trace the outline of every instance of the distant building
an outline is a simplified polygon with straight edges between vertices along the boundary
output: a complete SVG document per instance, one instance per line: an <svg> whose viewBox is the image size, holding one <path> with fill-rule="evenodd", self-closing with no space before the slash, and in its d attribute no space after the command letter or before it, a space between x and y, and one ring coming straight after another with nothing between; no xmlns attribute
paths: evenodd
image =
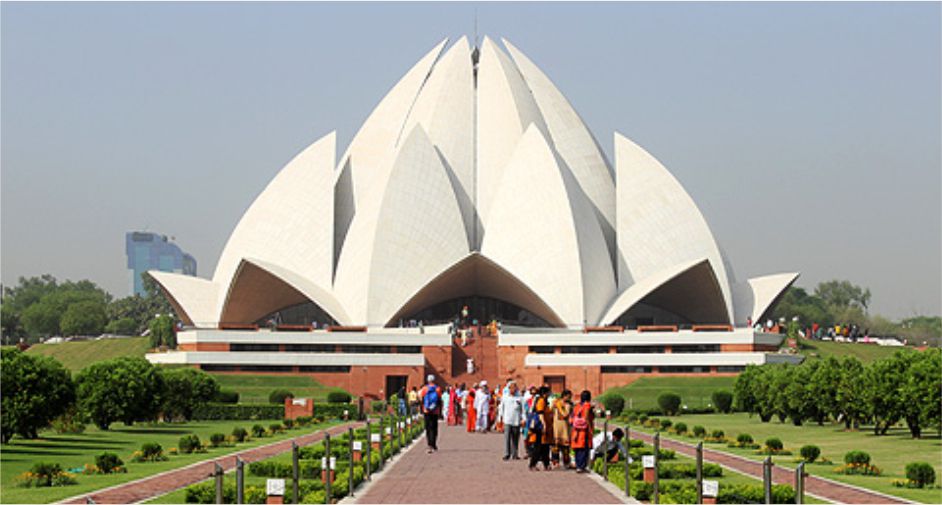
<svg viewBox="0 0 942 505"><path fill-rule="evenodd" d="M132 272L132 292L143 296L145 294L141 274L149 270L156 270L192 276L197 275L197 264L195 259L190 255L186 253L177 245L170 241L167 236L148 232L127 232L126 237L126 246L127 266Z"/></svg>

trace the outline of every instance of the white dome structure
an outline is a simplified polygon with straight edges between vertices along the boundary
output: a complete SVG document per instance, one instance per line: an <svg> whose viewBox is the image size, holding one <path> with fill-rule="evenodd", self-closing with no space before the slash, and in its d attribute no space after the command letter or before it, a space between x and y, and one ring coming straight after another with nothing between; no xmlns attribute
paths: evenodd
<svg viewBox="0 0 942 505"><path fill-rule="evenodd" d="M202 328L255 324L293 307L309 306L321 321L344 326L391 327L409 320L447 320L466 299L488 300L488 315L533 326L568 328L653 324L702 324L739 325L760 319L799 274L779 274L736 283L702 214L678 181L649 153L616 132L613 166L577 112L544 73L514 46L485 38L478 49L462 38L449 47L444 40L418 61L378 104L338 160L334 132L320 138L290 161L253 202L230 236L211 280L150 271L187 325Z"/></svg>

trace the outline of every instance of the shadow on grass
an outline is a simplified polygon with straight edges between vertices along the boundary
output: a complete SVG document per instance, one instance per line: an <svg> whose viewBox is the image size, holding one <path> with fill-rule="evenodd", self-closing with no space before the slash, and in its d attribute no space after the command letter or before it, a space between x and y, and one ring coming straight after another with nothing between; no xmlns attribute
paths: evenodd
<svg viewBox="0 0 942 505"><path fill-rule="evenodd" d="M193 433L194 430L190 429L165 429L155 428L153 429L149 428L145 429L131 428L127 428L123 429L113 429L108 431L116 433L124 433L132 435L137 434L175 435L183 435Z"/></svg>
<svg viewBox="0 0 942 505"><path fill-rule="evenodd" d="M41 440L45 441L68 444L85 443L92 443L102 445L120 445L129 444L132 442L116 440L110 440L105 438L93 437L65 437L54 436L50 437L42 437Z"/></svg>
<svg viewBox="0 0 942 505"><path fill-rule="evenodd" d="M63 447L49 447L52 449L59 449L57 450L33 450L33 446L25 446L22 448L14 446L12 447L8 446L3 448L3 454L27 454L49 456L81 455L83 453L79 451L73 451L61 450ZM4 463L11 461L13 461L4 457Z"/></svg>

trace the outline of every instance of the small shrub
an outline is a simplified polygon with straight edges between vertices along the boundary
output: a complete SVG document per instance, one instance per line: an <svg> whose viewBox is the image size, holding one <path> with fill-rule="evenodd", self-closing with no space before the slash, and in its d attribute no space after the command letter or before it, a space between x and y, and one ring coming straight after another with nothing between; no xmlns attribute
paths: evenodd
<svg viewBox="0 0 942 505"><path fill-rule="evenodd" d="M696 425L692 427L692 432L694 436L700 438L704 438L706 434L706 429L701 425Z"/></svg>
<svg viewBox="0 0 942 505"><path fill-rule="evenodd" d="M737 439L736 439L739 444L750 444L754 443L754 441L750 434L742 433L737 436Z"/></svg>
<svg viewBox="0 0 942 505"><path fill-rule="evenodd" d="M784 448L783 442L778 438L773 437L766 440L765 443L765 447L773 451L782 451Z"/></svg>
<svg viewBox="0 0 942 505"><path fill-rule="evenodd" d="M259 438L263 437L266 435L266 431L264 427L260 424L256 424L252 426L251 430L254 437Z"/></svg>
<svg viewBox="0 0 942 505"><path fill-rule="evenodd" d="M32 466L30 470L21 474L15 478L14 485L18 487L54 487L78 484L75 478L63 471L60 465L56 463L38 462Z"/></svg>
<svg viewBox="0 0 942 505"><path fill-rule="evenodd" d="M191 454L189 453L197 452L202 449L202 444L199 438L196 434L189 434L180 438L178 442L178 449L180 453Z"/></svg>
<svg viewBox="0 0 942 505"><path fill-rule="evenodd" d="M682 422L678 422L674 427L673 431L679 435L684 435L687 433L687 429L688 429L686 424Z"/></svg>
<svg viewBox="0 0 942 505"><path fill-rule="evenodd" d="M850 451L845 454L844 459L845 464L852 465L864 465L869 464L871 459L869 454L863 451Z"/></svg>
<svg viewBox="0 0 942 505"><path fill-rule="evenodd" d="M914 487L921 488L932 485L936 480L936 474L934 469L930 464L923 462L914 462L906 465L905 470L907 479Z"/></svg>
<svg viewBox="0 0 942 505"><path fill-rule="evenodd" d="M160 444L151 442L147 442L141 445L141 449L139 451L135 451L132 457L132 462L149 462L164 461L168 459L163 453L163 450Z"/></svg>
<svg viewBox="0 0 942 505"><path fill-rule="evenodd" d="M669 430L673 423L668 419L665 419L660 422L660 428L663 430Z"/></svg>
<svg viewBox="0 0 942 505"><path fill-rule="evenodd" d="M248 432L245 428L241 427L237 427L233 429L231 435L233 440L238 443L244 442L248 437Z"/></svg>
<svg viewBox="0 0 942 505"><path fill-rule="evenodd" d="M643 424L646 423L649 418L650 417L646 414L643 414L643 413L639 415L637 419L639 423Z"/></svg>
<svg viewBox="0 0 942 505"><path fill-rule="evenodd" d="M293 421L299 426L306 426L310 424L311 424L312 420L313 420L312 416L300 416Z"/></svg>
<svg viewBox="0 0 942 505"><path fill-rule="evenodd" d="M610 393L602 396L600 399L606 410L611 412L611 416L617 416L621 414L624 408L625 400L620 394Z"/></svg>
<svg viewBox="0 0 942 505"><path fill-rule="evenodd" d="M85 431L86 424L82 414L74 405L64 413L52 421L51 426L58 434L79 434Z"/></svg>
<svg viewBox="0 0 942 505"><path fill-rule="evenodd" d="M656 429L659 429L661 424L660 419L656 418L649 418L645 423L645 425Z"/></svg>
<svg viewBox="0 0 942 505"><path fill-rule="evenodd" d="M817 460L820 455L821 451L819 447L815 445L806 445L801 447L800 452L801 457L804 461L808 463L812 463Z"/></svg>
<svg viewBox="0 0 942 505"><path fill-rule="evenodd" d="M729 413L731 410L733 399L733 395L731 392L724 390L718 390L713 392L712 399L713 404L717 411L721 413Z"/></svg>
<svg viewBox="0 0 942 505"><path fill-rule="evenodd" d="M679 411L682 400L680 396L674 393L662 393L657 399L658 404L663 414L670 416L676 415Z"/></svg>
<svg viewBox="0 0 942 505"><path fill-rule="evenodd" d="M105 452L95 457L95 465L100 473L104 474L117 473L122 472L124 463L115 453Z"/></svg>
<svg viewBox="0 0 942 505"><path fill-rule="evenodd" d="M286 429L291 429L295 426L295 421L291 419L283 419L282 423Z"/></svg>
<svg viewBox="0 0 942 505"><path fill-rule="evenodd" d="M222 433L215 433L210 436L210 443L212 447L219 447L225 444L226 440L226 436Z"/></svg>
<svg viewBox="0 0 942 505"><path fill-rule="evenodd" d="M334 390L336 391L330 391L327 395L327 402L330 403L348 404L351 402L352 398L348 392L344 391Z"/></svg>
<svg viewBox="0 0 942 505"><path fill-rule="evenodd" d="M704 440L707 442L722 443L726 443L725 431L716 429L711 432Z"/></svg>
<svg viewBox="0 0 942 505"><path fill-rule="evenodd" d="M270 393L269 398L269 403L278 404L284 404L285 399L289 397L294 397L294 395L289 391L285 389L276 389Z"/></svg>
<svg viewBox="0 0 942 505"><path fill-rule="evenodd" d="M216 396L215 401L219 403L230 404L238 404L240 396L238 392L225 390L220 390Z"/></svg>
<svg viewBox="0 0 942 505"><path fill-rule="evenodd" d="M281 432L285 430L283 425L278 423L274 423L269 426L269 430L272 434L276 434Z"/></svg>

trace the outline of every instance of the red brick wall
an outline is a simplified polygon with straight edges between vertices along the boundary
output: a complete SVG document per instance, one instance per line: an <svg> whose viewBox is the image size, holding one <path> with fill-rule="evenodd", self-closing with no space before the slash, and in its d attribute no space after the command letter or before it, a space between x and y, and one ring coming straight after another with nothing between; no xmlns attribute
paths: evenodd
<svg viewBox="0 0 942 505"><path fill-rule="evenodd" d="M288 397L284 399L285 415L285 419L295 419L302 416L314 416L314 402L310 399L296 399ZM304 402L303 404L299 405L294 402Z"/></svg>

